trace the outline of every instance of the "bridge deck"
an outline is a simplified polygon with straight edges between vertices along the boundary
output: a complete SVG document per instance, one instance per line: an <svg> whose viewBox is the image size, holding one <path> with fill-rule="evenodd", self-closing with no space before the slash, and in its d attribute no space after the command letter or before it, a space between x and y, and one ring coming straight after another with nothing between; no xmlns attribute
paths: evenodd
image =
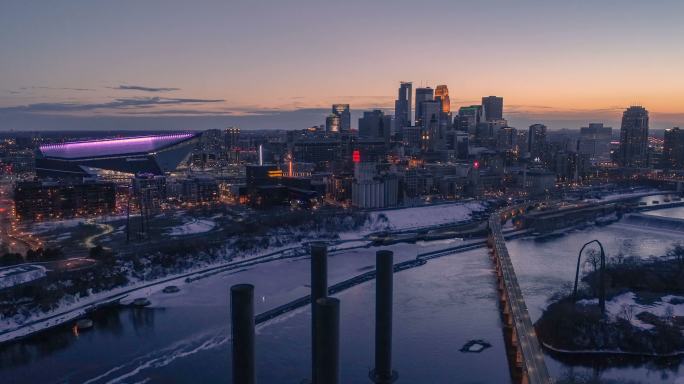
<svg viewBox="0 0 684 384"><path fill-rule="evenodd" d="M545 363L541 347L531 320L507 250L501 228L501 215L497 213L490 216L489 223L493 241L494 255L498 260L503 278L504 293L507 297L511 312L511 318L522 358L523 381L532 384L546 384L552 382Z"/></svg>

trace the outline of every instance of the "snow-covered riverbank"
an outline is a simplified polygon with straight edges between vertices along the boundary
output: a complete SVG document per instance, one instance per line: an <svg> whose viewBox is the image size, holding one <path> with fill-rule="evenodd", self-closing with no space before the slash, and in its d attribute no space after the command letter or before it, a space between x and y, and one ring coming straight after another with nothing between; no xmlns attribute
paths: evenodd
<svg viewBox="0 0 684 384"><path fill-rule="evenodd" d="M246 255L238 261L233 260L207 265L202 265L178 274L171 275L151 281L135 281L122 287L103 292L93 293L85 297L72 297L62 300L58 308L50 312L0 319L0 343L19 338L72 321L84 316L89 311L100 305L125 299L130 300L139 297L145 297L161 290L168 285L182 285L196 277L219 270L231 268L239 268L244 265L262 260L265 262L277 259L300 247L291 243L280 247L270 247L260 252ZM332 252L363 246L369 243L362 237L377 230L399 230L424 228L467 220L473 212L480 211L484 208L479 202L449 204L382 211L376 211L371 214L369 223L358 230L339 233L341 239L330 247ZM208 223L191 223L192 227L184 228L178 232L193 232L200 229L195 226L201 224L203 230L212 226ZM315 234L311 233L304 242L317 240Z"/></svg>

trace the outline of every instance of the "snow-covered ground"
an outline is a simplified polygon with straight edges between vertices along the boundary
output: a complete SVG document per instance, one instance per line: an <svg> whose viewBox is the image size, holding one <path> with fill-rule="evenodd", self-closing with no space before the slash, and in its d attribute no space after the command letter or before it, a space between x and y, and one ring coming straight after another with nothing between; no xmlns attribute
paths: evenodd
<svg viewBox="0 0 684 384"><path fill-rule="evenodd" d="M36 265L24 265L20 266L16 266L3 268L0 268L0 288L5 288L24 283L44 277L46 274L46 270L44 267Z"/></svg>
<svg viewBox="0 0 684 384"><path fill-rule="evenodd" d="M123 214L121 215L111 215L95 218L75 218L40 222L27 224L26 227L31 233L38 234L56 230L59 229L65 229L77 227L78 225L90 223L97 223L110 222L125 219L127 215ZM135 217L140 216L137 214L131 214L130 217Z"/></svg>
<svg viewBox="0 0 684 384"><path fill-rule="evenodd" d="M662 193L667 193L657 189L649 189L647 190L641 190L633 192L621 192L613 193L601 196L601 199L585 199L585 201L603 202L616 200L628 198L632 198L643 197L655 194Z"/></svg>
<svg viewBox="0 0 684 384"><path fill-rule="evenodd" d="M614 297L606 302L606 311L612 319L621 318L629 321L633 325L642 329L652 329L653 325L643 322L637 318L638 314L644 312L650 313L663 319L670 311L669 315L676 316L684 316L684 297L680 296L669 295L661 297L661 299L650 304L639 304L636 300L636 295L632 292L627 292ZM584 305L598 305L598 299L581 300L577 303ZM678 304L672 304L673 300Z"/></svg>
<svg viewBox="0 0 684 384"><path fill-rule="evenodd" d="M387 218L386 228L393 230L402 230L413 229L438 225L455 223L469 219L473 212L480 211L484 209L481 203L477 202L442 204L438 205L379 211L375 211L370 214L373 222L378 224L383 225L383 216Z"/></svg>
<svg viewBox="0 0 684 384"><path fill-rule="evenodd" d="M179 236L202 233L207 232L212 230L216 227L216 223L212 220L204 219L195 219L191 221L181 225L170 228L168 234L172 236Z"/></svg>
<svg viewBox="0 0 684 384"><path fill-rule="evenodd" d="M30 225L30 229L32 233L37 234L53 231L59 229L66 229L73 228L79 225L86 223L87 219L83 218L76 218L72 219L68 219L56 221L47 221L38 223L34 223Z"/></svg>
<svg viewBox="0 0 684 384"><path fill-rule="evenodd" d="M85 297L71 297L62 301L57 309L50 312L0 320L0 328L10 332L0 333L0 342L20 337L82 317L90 306L124 297L128 300L153 294L160 291L168 285L183 285L188 277L198 275L239 262L242 262L292 247L295 244L289 243L244 255L248 257L235 261L225 261L210 265L202 265L174 276L169 276L153 281L137 281L125 286L110 291L95 293ZM359 247L369 243L361 237L374 231L390 229L395 230L407 230L459 222L469 219L472 212L484 210L482 203L468 202L378 211L371 212L372 224L358 230L348 231L339 234L344 243L331 246L331 251ZM169 235L186 235L206 232L215 228L216 222L209 219L200 219L191 221L170 229ZM64 222L39 223L47 231ZM83 219L66 220L66 228L77 226ZM304 237L308 240L316 240L316 234L312 232Z"/></svg>

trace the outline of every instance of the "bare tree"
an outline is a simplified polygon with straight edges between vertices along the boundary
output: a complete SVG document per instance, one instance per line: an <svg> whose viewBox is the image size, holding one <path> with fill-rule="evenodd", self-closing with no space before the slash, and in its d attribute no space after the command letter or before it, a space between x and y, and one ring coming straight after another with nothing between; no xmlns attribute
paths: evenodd
<svg viewBox="0 0 684 384"><path fill-rule="evenodd" d="M680 265L684 264L684 247L681 243L677 243L669 250L668 251L667 255L670 257L675 259Z"/></svg>
<svg viewBox="0 0 684 384"><path fill-rule="evenodd" d="M586 252L586 263L592 266L594 272L598 271L600 265L600 261L601 261L599 252L593 249L591 249Z"/></svg>
<svg viewBox="0 0 684 384"><path fill-rule="evenodd" d="M672 305L668 305L665 310L665 314L664 315L668 324L672 324L674 321L674 309Z"/></svg>
<svg viewBox="0 0 684 384"><path fill-rule="evenodd" d="M635 306L624 303L626 304L622 304L618 316L628 321L632 321L634 314L634 307Z"/></svg>

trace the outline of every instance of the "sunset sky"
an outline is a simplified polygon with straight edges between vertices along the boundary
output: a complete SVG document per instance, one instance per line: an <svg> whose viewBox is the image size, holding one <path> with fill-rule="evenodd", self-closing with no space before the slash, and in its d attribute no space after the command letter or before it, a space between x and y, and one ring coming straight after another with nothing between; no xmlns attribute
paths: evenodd
<svg viewBox="0 0 684 384"><path fill-rule="evenodd" d="M680 0L512 1L508 0L448 1L176 1L0 1L0 130L45 129L205 129L237 124L242 128L301 128L320 123L333 102L349 103L356 112L373 107L392 108L400 80L429 85L448 84L453 108L478 102L483 95L504 96L506 116L514 127L540 121L554 128L574 128L592 120L617 125L622 109L631 104L642 104L651 112L652 128L665 128L684 123L684 2Z"/></svg>

